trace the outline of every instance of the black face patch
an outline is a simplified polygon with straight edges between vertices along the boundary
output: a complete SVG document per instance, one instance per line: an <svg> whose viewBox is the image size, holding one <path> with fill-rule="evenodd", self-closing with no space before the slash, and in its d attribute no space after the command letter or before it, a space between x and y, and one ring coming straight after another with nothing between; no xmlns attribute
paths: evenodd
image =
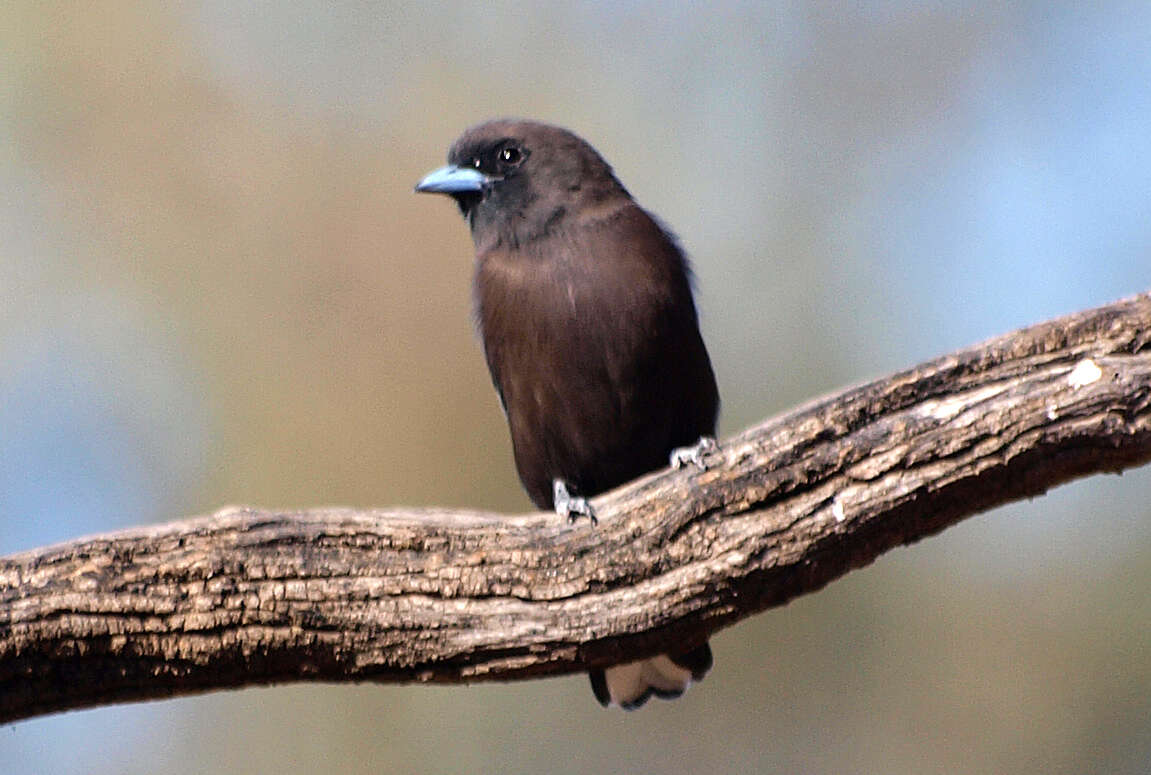
<svg viewBox="0 0 1151 775"><path fill-rule="evenodd" d="M461 192L453 196L463 215L474 228L477 217L482 221L490 221L495 212L484 216L479 213L490 208L498 212L514 212L527 203L527 174L521 169L532 153L519 138L505 136L471 143L451 151L448 161L455 166L473 169L482 173L490 179L490 184L481 192Z"/></svg>
<svg viewBox="0 0 1151 775"><path fill-rule="evenodd" d="M471 168L495 178L503 177L522 165L530 155L530 149L524 147L523 143L514 138L506 137L472 145L455 150L448 161L458 166Z"/></svg>

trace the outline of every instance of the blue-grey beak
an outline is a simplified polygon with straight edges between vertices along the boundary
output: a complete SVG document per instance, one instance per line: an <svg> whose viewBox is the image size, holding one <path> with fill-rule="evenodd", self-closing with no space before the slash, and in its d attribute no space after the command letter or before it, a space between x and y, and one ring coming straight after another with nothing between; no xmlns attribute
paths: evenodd
<svg viewBox="0 0 1151 775"><path fill-rule="evenodd" d="M427 192L453 194L481 191L489 181L488 177L473 168L448 165L435 170L424 177L415 187L415 192Z"/></svg>

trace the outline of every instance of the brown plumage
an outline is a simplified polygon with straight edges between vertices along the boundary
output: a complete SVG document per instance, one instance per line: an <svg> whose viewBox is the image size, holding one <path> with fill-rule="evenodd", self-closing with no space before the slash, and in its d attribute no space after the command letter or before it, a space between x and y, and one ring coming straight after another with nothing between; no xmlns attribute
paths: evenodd
<svg viewBox="0 0 1151 775"><path fill-rule="evenodd" d="M500 119L470 128L451 146L448 166L427 175L416 190L451 194L470 225L476 248L475 300L487 363L508 419L518 474L534 504L569 516L594 516L584 500L668 464L670 454L714 435L718 404L716 383L698 327L687 261L673 237L632 198L594 148L567 130L537 122ZM705 643L686 652L590 672L594 691L601 702L637 708L651 696L678 697L692 679L699 680L711 665L710 651Z"/></svg>

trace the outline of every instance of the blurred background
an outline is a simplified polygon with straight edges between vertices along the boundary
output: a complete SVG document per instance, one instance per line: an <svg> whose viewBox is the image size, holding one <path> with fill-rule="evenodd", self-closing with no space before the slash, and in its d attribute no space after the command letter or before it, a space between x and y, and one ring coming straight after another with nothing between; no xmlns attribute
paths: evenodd
<svg viewBox="0 0 1151 775"><path fill-rule="evenodd" d="M600 149L638 200L672 225L695 261L703 326L721 384L724 435L813 397L1034 322L1151 289L1151 3L716 2L694 7L646 2L298 2L69 3L10 1L0 5L0 553L14 552L96 531L208 512L224 505L439 505L527 511L470 317L471 238L450 200L411 194L465 126L498 115L532 116L569 126ZM751 773L1147 773L1151 759L1151 468L1087 480L973 519L917 546L892 552L821 591L717 634L713 675L683 699L628 714L600 710L583 676L467 687L294 685L76 712L0 727L0 773Z"/></svg>

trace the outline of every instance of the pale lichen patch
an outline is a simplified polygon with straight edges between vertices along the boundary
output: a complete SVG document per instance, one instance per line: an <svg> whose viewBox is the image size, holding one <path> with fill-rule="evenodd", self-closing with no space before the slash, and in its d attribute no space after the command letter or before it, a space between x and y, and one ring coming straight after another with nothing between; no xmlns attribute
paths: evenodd
<svg viewBox="0 0 1151 775"><path fill-rule="evenodd" d="M945 398L926 401L919 407L918 411L921 416L928 417L938 421L947 421L964 411L1003 392L1005 388L1003 384L993 384Z"/></svg>
<svg viewBox="0 0 1151 775"><path fill-rule="evenodd" d="M1099 367L1093 360L1087 358L1078 362L1074 368L1068 375L1067 380L1071 387L1076 388L1083 387L1099 380L1102 376L1102 371Z"/></svg>

